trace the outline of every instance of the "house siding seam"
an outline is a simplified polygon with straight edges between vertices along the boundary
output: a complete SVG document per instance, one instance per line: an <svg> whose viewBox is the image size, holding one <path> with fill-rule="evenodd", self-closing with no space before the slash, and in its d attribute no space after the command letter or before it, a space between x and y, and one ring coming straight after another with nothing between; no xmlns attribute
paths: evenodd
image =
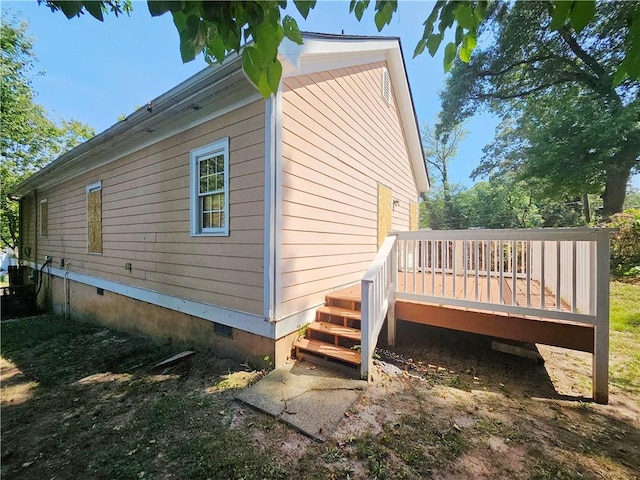
<svg viewBox="0 0 640 480"><path fill-rule="evenodd" d="M54 267L64 258L66 267L70 272L144 289L179 298L263 316L263 250L265 109L263 100L259 100L51 188L38 192L38 196L48 199L49 209L48 237L36 237L35 218L26 210L23 226L28 226L23 239L25 246L38 245L37 257L33 255L28 259L42 264L46 255L54 257ZM229 197L230 229L228 237L190 237L190 151L225 137L230 137ZM85 186L98 180L102 181L103 251L101 256L87 255ZM32 205L29 196L22 201L26 208ZM131 263L132 270L125 270L125 263Z"/></svg>
<svg viewBox="0 0 640 480"><path fill-rule="evenodd" d="M392 188L392 198L399 201L392 214L392 230L409 230L410 203L417 201L418 196L392 83L390 105L382 97L381 80L385 61L286 78L283 87L282 157L283 161L282 236L282 316L292 315L323 300L324 294L340 286L359 281L376 252L378 182Z"/></svg>

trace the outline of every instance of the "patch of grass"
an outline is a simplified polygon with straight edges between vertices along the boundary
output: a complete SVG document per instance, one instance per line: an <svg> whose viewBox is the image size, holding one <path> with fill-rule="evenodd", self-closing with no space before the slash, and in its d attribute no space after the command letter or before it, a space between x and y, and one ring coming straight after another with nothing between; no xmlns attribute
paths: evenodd
<svg viewBox="0 0 640 480"><path fill-rule="evenodd" d="M640 350L638 346L640 342L640 284L634 284L612 281L610 285L610 321L611 329L610 344L612 356L610 365L611 383L630 391L640 396Z"/></svg>
<svg viewBox="0 0 640 480"><path fill-rule="evenodd" d="M640 337L640 284L635 284L612 281L610 284L610 322L612 330L621 331L627 331L637 333Z"/></svg>
<svg viewBox="0 0 640 480"><path fill-rule="evenodd" d="M57 478L129 479L134 478L216 478L281 479L289 478L288 468L271 449L272 445L257 445L245 431L231 428L233 392L249 383L254 378L239 364L222 358L218 363L212 353L197 353L194 359L161 372L153 371L153 365L178 351L178 347L158 346L146 339L115 333L106 329L50 315L1 323L3 366L20 371L8 380L18 386L35 384L28 397L3 400L1 422L3 447L1 476L14 479Z"/></svg>

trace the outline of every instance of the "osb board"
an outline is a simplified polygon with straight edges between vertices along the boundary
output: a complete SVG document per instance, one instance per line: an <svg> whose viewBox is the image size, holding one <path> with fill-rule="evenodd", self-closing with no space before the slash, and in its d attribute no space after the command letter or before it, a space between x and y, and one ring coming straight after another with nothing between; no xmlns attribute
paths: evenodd
<svg viewBox="0 0 640 480"><path fill-rule="evenodd" d="M45 237L48 236L48 202L44 201L40 203L40 217L41 225L40 223L41 231L41 236Z"/></svg>
<svg viewBox="0 0 640 480"><path fill-rule="evenodd" d="M409 229L412 231L418 230L419 226L419 211L418 204L414 202L410 202L410 210L409 215L410 213L409 224Z"/></svg>
<svg viewBox="0 0 640 480"><path fill-rule="evenodd" d="M392 227L392 190L382 184L378 184L378 204L377 239L377 245L379 249Z"/></svg>
<svg viewBox="0 0 640 480"><path fill-rule="evenodd" d="M102 253L102 220L101 189L88 192L87 197L88 234L88 253Z"/></svg>

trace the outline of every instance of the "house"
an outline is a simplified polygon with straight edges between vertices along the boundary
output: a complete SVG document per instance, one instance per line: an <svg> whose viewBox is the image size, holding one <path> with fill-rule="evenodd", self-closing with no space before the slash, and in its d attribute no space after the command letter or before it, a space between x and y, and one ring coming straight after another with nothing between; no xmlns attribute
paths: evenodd
<svg viewBox="0 0 640 480"><path fill-rule="evenodd" d="M260 362L266 357L277 366L286 360L301 328L313 320L327 293L359 282L389 230L417 229L419 194L429 188L416 118L399 38L341 36L307 33L301 46L285 40L280 49L284 77L278 94L265 101L243 74L241 58L232 54L221 66L208 67L102 133L65 154L18 186L11 194L21 203L21 260L44 274L39 301L55 311L168 342L184 341L210 346L222 354Z"/></svg>

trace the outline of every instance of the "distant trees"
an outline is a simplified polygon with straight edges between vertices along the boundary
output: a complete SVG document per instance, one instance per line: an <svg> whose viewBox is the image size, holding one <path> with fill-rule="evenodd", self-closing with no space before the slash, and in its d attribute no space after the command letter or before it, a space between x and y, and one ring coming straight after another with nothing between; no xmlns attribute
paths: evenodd
<svg viewBox="0 0 640 480"><path fill-rule="evenodd" d="M94 135L94 131L86 125L74 120L68 121L52 121L42 106L37 104L31 82L35 74L34 69L35 60L32 40L26 35L27 24L8 17L5 12L0 24L0 70L2 81L0 85L0 103L2 110L2 121L0 125L0 237L2 244L15 248L18 242L18 205L8 198L8 192L16 185L66 151Z"/></svg>
<svg viewBox="0 0 640 480"><path fill-rule="evenodd" d="M458 62L454 67L443 96L443 128L447 129L485 107L503 118L494 141L487 149L476 175L514 175L516 179L532 181L551 199L559 200L563 197L580 197L589 193L601 193L605 218L623 208L626 186L631 174L640 168L640 83L637 76L629 75L619 70L620 61L629 63L629 41L634 43L634 70L640 68L640 23L630 21L640 14L640 2L599 2L594 5L595 19L591 24L558 23L556 17L558 8L585 8L588 3L570 2L552 4L547 2L495 2L483 27L489 45L477 49L469 64Z"/></svg>

